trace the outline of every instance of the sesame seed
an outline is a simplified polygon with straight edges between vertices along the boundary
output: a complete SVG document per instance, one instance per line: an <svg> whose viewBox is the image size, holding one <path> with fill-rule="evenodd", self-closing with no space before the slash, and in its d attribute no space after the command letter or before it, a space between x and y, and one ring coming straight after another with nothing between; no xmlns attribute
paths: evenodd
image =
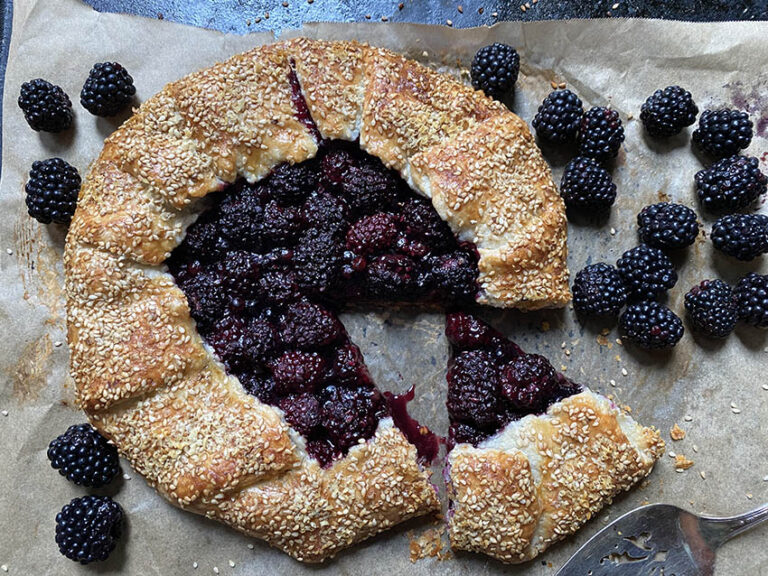
<svg viewBox="0 0 768 576"><path fill-rule="evenodd" d="M613 379L612 378L609 382L610 386L615 387L616 387L617 384L615 380Z"/></svg>
<svg viewBox="0 0 768 576"><path fill-rule="evenodd" d="M220 572L219 568L215 566L214 565L213 570L214 574L219 574Z"/></svg>
<svg viewBox="0 0 768 576"><path fill-rule="evenodd" d="M62 342L57 340L58 341L55 341L53 345L57 348L62 346L63 343Z"/></svg>
<svg viewBox="0 0 768 576"><path fill-rule="evenodd" d="M617 235L616 234L616 229L613 227L611 227L610 230L610 234L613 236Z"/></svg>
<svg viewBox="0 0 768 576"><path fill-rule="evenodd" d="M764 384L762 386L763 391L764 390L768 390L768 383Z"/></svg>
<svg viewBox="0 0 768 576"><path fill-rule="evenodd" d="M764 476L762 480L765 482L768 482L768 475Z"/></svg>
<svg viewBox="0 0 768 576"><path fill-rule="evenodd" d="M230 567L235 567L235 562L231 560L229 560L228 563Z"/></svg>
<svg viewBox="0 0 768 576"><path fill-rule="evenodd" d="M628 376L628 372L626 368L622 368L621 371L622 375L624 376Z"/></svg>
<svg viewBox="0 0 768 576"><path fill-rule="evenodd" d="M453 24L452 20L448 19L446 21L446 25L452 28Z"/></svg>
<svg viewBox="0 0 768 576"><path fill-rule="evenodd" d="M458 5L457 8L458 12L463 14L463 7L462 5Z"/></svg>
<svg viewBox="0 0 768 576"><path fill-rule="evenodd" d="M691 422L693 419L693 417L689 415L685 415L684 417L684 421L689 422Z"/></svg>
<svg viewBox="0 0 768 576"><path fill-rule="evenodd" d="M123 475L123 479L127 481L131 480L132 477L129 474L125 473Z"/></svg>
<svg viewBox="0 0 768 576"><path fill-rule="evenodd" d="M0 568L3 572L8 572L9 569L7 565L3 564Z"/></svg>
<svg viewBox="0 0 768 576"><path fill-rule="evenodd" d="M737 408L731 408L732 413L735 414L740 414L741 412L741 410Z"/></svg>
<svg viewBox="0 0 768 576"><path fill-rule="evenodd" d="M706 475L705 470L704 472L703 470L699 472L702 479L706 479Z"/></svg>
<svg viewBox="0 0 768 576"><path fill-rule="evenodd" d="M8 255L12 255L13 254L13 250L9 248L5 250Z"/></svg>
<svg viewBox="0 0 768 576"><path fill-rule="evenodd" d="M747 493L746 495L747 499L752 500L753 498L753 494L751 493Z"/></svg>
<svg viewBox="0 0 768 576"><path fill-rule="evenodd" d="M254 548L254 544L250 543L247 546L247 547L249 550L253 550Z"/></svg>
<svg viewBox="0 0 768 576"><path fill-rule="evenodd" d="M194 570L198 568L198 562L196 561L194 561L192 565Z"/></svg>

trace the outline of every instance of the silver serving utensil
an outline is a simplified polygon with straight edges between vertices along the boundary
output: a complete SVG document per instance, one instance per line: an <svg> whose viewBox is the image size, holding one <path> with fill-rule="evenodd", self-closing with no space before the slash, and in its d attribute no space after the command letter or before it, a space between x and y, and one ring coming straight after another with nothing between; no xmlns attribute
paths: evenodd
<svg viewBox="0 0 768 576"><path fill-rule="evenodd" d="M714 574L715 550L726 541L768 519L768 504L745 514L726 518L701 517L671 505L657 504L641 507L620 517L595 535L575 553L555 576L710 576Z"/></svg>

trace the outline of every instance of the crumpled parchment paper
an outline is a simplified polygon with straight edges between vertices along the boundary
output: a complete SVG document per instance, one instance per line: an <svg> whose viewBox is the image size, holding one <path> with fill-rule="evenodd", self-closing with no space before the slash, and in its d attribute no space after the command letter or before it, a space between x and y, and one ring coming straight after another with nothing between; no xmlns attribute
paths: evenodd
<svg viewBox="0 0 768 576"><path fill-rule="evenodd" d="M113 494L127 512L126 534L112 557L100 566L82 567L58 555L54 541L54 516L63 504L87 491L68 483L49 467L45 453L49 440L83 418L73 404L73 384L68 376L61 260L65 230L39 225L26 214L22 187L32 161L59 155L84 172L118 122L91 117L77 102L80 88L93 62L116 59L125 65L136 80L139 101L149 97L167 82L273 38L269 35L234 36L136 17L98 13L76 0L15 1L14 22L3 104L3 152L0 191L0 316L5 330L0 349L0 564L11 574L36 575L106 574L159 575L193 574L267 574L503 574L550 575L603 524L644 502L671 502L701 513L728 514L745 511L768 499L768 342L766 333L741 327L725 343L712 343L687 334L672 354L653 356L619 344L617 329L601 335L601 326L579 325L570 309L531 314L487 309L481 314L530 351L545 354L568 375L633 407L637 420L661 429L669 450L646 485L621 498L578 533L528 565L510 568L479 555L459 554L449 559L427 558L411 564L408 544L433 541L441 526L430 519L414 521L345 552L323 567L304 567L279 552L216 523L169 506L123 463L124 476L99 493ZM458 66L466 69L476 48L500 40L518 47L523 66L512 108L528 122L553 83L565 82L589 105L610 105L619 110L626 125L627 140L613 172L620 194L607 223L571 222L569 243L572 274L593 260L615 261L622 252L636 244L635 217L642 206L668 197L696 207L692 175L703 166L689 146L690 130L662 145L645 138L638 121L640 104L654 90L677 82L692 91L700 108L724 105L749 109L758 132L747 153L760 157L765 171L768 154L768 23L693 24L656 21L607 20L500 24L490 29L462 30L406 24L316 24L299 33L329 39L357 39L394 49L455 74ZM364 353L380 388L401 391L416 383L415 416L442 434L447 430L444 372L448 349L439 312L381 311L345 314L343 320ZM35 133L28 128L16 103L20 83L40 76L62 86L74 101L76 128L60 136ZM709 241L702 239L675 259L681 278L667 301L681 315L686 289L706 277L718 276L732 282L749 270L767 271L765 262L737 265L714 253ZM719 554L719 574L751 575L768 572L765 528L731 541ZM676 473L671 453L682 454L695 462L688 471ZM676 422L688 433L684 441L669 442L669 430ZM558 181L567 157L548 154ZM702 214L707 231L713 220Z"/></svg>

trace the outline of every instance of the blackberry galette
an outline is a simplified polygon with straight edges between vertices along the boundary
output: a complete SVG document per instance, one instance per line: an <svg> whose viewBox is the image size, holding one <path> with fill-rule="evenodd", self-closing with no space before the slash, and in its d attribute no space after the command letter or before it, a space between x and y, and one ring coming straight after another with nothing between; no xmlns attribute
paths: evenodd
<svg viewBox="0 0 768 576"><path fill-rule="evenodd" d="M564 206L525 123L499 103L451 79L393 53L359 44L298 39L257 48L167 85L109 137L84 180L65 250L69 344L78 400L92 423L162 495L178 506L221 521L305 561L314 562L407 519L441 509L428 465L438 454L439 439L407 414L405 405L415 391L399 396L378 390L337 314L345 308L406 303L461 308L473 303L528 309L564 306L569 300ZM450 400L455 544L516 561L532 555L516 546L514 554L465 544L456 523L464 509L456 456L478 450L539 412L542 419L577 403L593 404L614 428L597 427L587 438L613 449L620 445L616 421L627 431L632 421L601 399L555 374L543 358L526 355L488 328L488 342L469 329L463 350L450 369ZM607 459L604 472L627 486L626 460ZM604 490L589 493L593 507L558 512L578 519L611 496ZM496 514L491 501L482 518ZM543 508L561 505L539 499Z"/></svg>

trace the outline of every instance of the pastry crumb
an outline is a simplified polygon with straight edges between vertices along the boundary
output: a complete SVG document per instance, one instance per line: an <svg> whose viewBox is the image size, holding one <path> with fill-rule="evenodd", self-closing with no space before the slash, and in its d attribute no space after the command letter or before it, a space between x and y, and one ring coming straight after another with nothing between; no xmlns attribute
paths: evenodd
<svg viewBox="0 0 768 576"><path fill-rule="evenodd" d="M691 468L694 464L693 460L688 459L687 457L681 454L677 454L675 457L675 466L676 470L681 471Z"/></svg>
<svg viewBox="0 0 768 576"><path fill-rule="evenodd" d="M670 436L673 441L679 441L685 439L686 433L676 422L670 430Z"/></svg>
<svg viewBox="0 0 768 576"><path fill-rule="evenodd" d="M445 530L445 526L438 526L440 527L428 529L422 534L416 537L412 531L408 533L410 542L409 546L410 552L410 562L414 563L419 560L426 558L435 557L442 559L446 557L443 553L444 547L442 537Z"/></svg>

